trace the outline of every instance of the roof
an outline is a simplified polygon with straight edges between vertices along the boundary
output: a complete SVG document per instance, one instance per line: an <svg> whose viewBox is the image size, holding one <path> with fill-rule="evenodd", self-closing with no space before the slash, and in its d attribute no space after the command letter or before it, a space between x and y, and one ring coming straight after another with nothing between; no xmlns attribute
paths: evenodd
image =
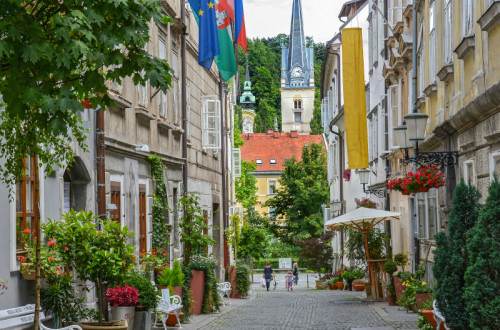
<svg viewBox="0 0 500 330"><path fill-rule="evenodd" d="M256 172L260 172L281 171L284 165L286 160L290 159L294 156L299 162L301 159L302 149L305 144L317 143L323 145L323 135L300 135L295 132L289 133L270 132L268 133L241 134L245 144L240 147L241 151L242 160L249 162L254 162L258 159L262 160L262 165L257 165ZM271 164L271 159L275 159L277 164Z"/></svg>
<svg viewBox="0 0 500 330"><path fill-rule="evenodd" d="M339 19L343 17L350 17L356 12L352 12L353 8L356 11L360 8L356 6L360 5L358 3L362 2L363 5L366 1L367 0L352 0L344 3L341 9L338 18L339 16Z"/></svg>

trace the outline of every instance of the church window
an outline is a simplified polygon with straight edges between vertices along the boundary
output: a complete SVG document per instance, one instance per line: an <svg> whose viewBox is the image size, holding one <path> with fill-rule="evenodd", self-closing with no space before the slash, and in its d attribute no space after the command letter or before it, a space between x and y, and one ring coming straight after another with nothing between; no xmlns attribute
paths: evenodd
<svg viewBox="0 0 500 330"><path fill-rule="evenodd" d="M295 100L294 103L294 109L301 109L302 107L302 100Z"/></svg>
<svg viewBox="0 0 500 330"><path fill-rule="evenodd" d="M301 113L299 112L295 112L294 115L294 122L297 123L301 123L302 121L301 117Z"/></svg>
<svg viewBox="0 0 500 330"><path fill-rule="evenodd" d="M490 180L492 181L495 173L500 176L500 150L498 151L496 151L491 154L490 155Z"/></svg>

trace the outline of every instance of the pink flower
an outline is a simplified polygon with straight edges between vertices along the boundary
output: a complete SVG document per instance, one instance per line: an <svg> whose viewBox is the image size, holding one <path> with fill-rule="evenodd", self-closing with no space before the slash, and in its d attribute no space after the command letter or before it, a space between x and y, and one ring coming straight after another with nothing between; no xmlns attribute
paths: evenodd
<svg viewBox="0 0 500 330"><path fill-rule="evenodd" d="M24 231L23 232L27 234L30 234L31 232L31 230L29 229L24 229Z"/></svg>
<svg viewBox="0 0 500 330"><path fill-rule="evenodd" d="M68 251L69 250L67 246L63 249L66 251Z"/></svg>
<svg viewBox="0 0 500 330"><path fill-rule="evenodd" d="M50 261L53 261L55 259L52 257L48 257L49 262Z"/></svg>

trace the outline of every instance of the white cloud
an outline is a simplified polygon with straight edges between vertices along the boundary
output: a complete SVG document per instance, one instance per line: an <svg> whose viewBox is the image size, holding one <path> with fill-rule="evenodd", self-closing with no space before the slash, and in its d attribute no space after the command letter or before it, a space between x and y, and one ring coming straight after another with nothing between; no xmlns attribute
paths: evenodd
<svg viewBox="0 0 500 330"><path fill-rule="evenodd" d="M248 38L263 37L273 37L281 33L289 34L292 6L293 0L244 0L244 6L247 36ZM327 42L338 32L339 28L342 24L338 18L338 15L342 6L347 0L302 0L302 6L304 21L305 36L312 36L315 42Z"/></svg>

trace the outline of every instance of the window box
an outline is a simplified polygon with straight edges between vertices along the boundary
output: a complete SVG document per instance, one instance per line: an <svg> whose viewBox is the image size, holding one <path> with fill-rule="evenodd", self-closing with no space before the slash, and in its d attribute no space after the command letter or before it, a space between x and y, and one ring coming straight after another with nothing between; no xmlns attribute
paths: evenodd
<svg viewBox="0 0 500 330"><path fill-rule="evenodd" d="M454 51L457 55L459 59L465 59L470 52L474 50L475 46L475 37L473 36L467 36L469 37L464 37L458 46Z"/></svg>
<svg viewBox="0 0 500 330"><path fill-rule="evenodd" d="M488 32L492 30L493 28L497 26L500 21L500 1L494 1L490 6L479 19L477 22L481 27L482 30Z"/></svg>

